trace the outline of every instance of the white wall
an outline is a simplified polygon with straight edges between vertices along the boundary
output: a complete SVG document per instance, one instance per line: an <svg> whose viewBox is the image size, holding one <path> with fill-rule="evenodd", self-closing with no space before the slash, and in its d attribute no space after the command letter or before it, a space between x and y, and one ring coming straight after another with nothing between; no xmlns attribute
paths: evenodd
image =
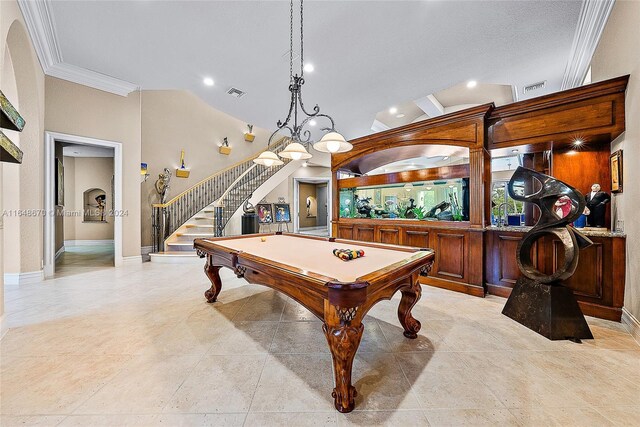
<svg viewBox="0 0 640 427"><path fill-rule="evenodd" d="M135 92L123 97L52 77L46 77L46 130L74 135L118 142L122 144L123 172L122 210L126 212L122 219L123 229L123 258L140 256L140 226L141 222L140 205L140 175L141 141L140 92Z"/></svg>
<svg viewBox="0 0 640 427"><path fill-rule="evenodd" d="M640 188L637 184L640 180L640 170L637 166L640 162L640 2L630 1L617 1L615 4L592 61L592 80L595 82L627 74L631 74L626 94L626 131L612 145L612 150L624 149L623 174L624 192L612 197L613 211L613 225L617 219L624 221L624 227L627 235L626 262L626 283L624 307L636 318L640 319L640 229L640 222L635 218L640 208Z"/></svg>
<svg viewBox="0 0 640 427"><path fill-rule="evenodd" d="M272 131L254 127L253 132L256 136L253 142L244 142L244 134L247 130L247 123L213 108L188 91L167 90L163 91L142 91L142 161L148 164L149 179L142 185L141 201L142 215L142 244L146 246L151 245L151 205L160 201L154 186L155 182L165 166L172 171L168 200L213 174L264 150ZM190 178L175 178L175 170L179 165L181 149L185 149L185 166L191 169ZM232 151L230 155L219 154L218 148L224 137L228 138Z"/></svg>
<svg viewBox="0 0 640 427"><path fill-rule="evenodd" d="M19 167L20 197L20 209L43 209L42 175L43 165L42 161L44 150L42 141L44 118L44 76L26 29L23 18L17 3L13 0L2 0L0 6L0 77L9 67L8 63L5 69L5 59L10 55L18 98L19 111L27 123L19 138L19 143L24 155L23 164ZM9 244L14 254L19 254L20 262L20 272L42 271L43 245L42 241L43 225L42 217L20 217L20 237L11 237ZM4 285L2 268L0 267L0 320L4 311ZM0 246L3 246L6 236L0 226ZM2 189L11 184L1 179ZM5 83L0 79L0 88L4 89ZM0 261L0 266L4 263L3 257Z"/></svg>

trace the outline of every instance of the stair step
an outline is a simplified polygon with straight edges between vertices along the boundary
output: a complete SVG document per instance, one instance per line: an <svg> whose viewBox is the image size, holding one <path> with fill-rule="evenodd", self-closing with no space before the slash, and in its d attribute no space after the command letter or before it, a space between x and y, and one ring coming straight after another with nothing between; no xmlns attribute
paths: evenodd
<svg viewBox="0 0 640 427"><path fill-rule="evenodd" d="M210 228L212 229L216 227L212 224L185 224L185 227L188 228Z"/></svg>
<svg viewBox="0 0 640 427"><path fill-rule="evenodd" d="M166 252L150 253L150 258L151 262L170 264L202 264L203 260L198 257L195 251L164 251Z"/></svg>
<svg viewBox="0 0 640 427"><path fill-rule="evenodd" d="M183 241L177 241L166 243L166 247L170 249L170 251L180 251L184 252L189 251L193 251L193 240L190 240L185 242Z"/></svg>
<svg viewBox="0 0 640 427"><path fill-rule="evenodd" d="M197 257L197 253L194 251L163 251L165 252L151 253L150 254L151 256L162 257L174 256L177 257Z"/></svg>
<svg viewBox="0 0 640 427"><path fill-rule="evenodd" d="M187 233L176 233L177 238L178 237L193 237L197 238L199 237L203 238L210 237L215 237L215 233L197 233L189 232Z"/></svg>
<svg viewBox="0 0 640 427"><path fill-rule="evenodd" d="M206 216L198 215L193 218L196 220L214 220L214 217L212 216Z"/></svg>

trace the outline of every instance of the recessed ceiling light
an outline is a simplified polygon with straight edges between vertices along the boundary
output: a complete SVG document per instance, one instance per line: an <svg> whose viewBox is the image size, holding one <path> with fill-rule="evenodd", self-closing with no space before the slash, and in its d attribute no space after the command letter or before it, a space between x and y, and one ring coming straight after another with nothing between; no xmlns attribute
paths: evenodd
<svg viewBox="0 0 640 427"><path fill-rule="evenodd" d="M577 154L577 151L573 150L571 150L566 153L569 155L573 155Z"/></svg>
<svg viewBox="0 0 640 427"><path fill-rule="evenodd" d="M444 156L442 160L448 160L449 158L449 156Z"/></svg>
<svg viewBox="0 0 640 427"><path fill-rule="evenodd" d="M212 78L208 77L206 77L205 79L204 77L203 83L207 86L214 86L214 80Z"/></svg>
<svg viewBox="0 0 640 427"><path fill-rule="evenodd" d="M310 120L309 123L310 126L316 126L317 122L314 120Z"/></svg>
<svg viewBox="0 0 640 427"><path fill-rule="evenodd" d="M405 116L405 114L399 113L401 114L397 114L396 117L397 118L404 118Z"/></svg>
<svg viewBox="0 0 640 427"><path fill-rule="evenodd" d="M576 146L582 145L583 144L583 140L579 139L576 139L573 144Z"/></svg>
<svg viewBox="0 0 640 427"><path fill-rule="evenodd" d="M514 149L513 148L512 153L518 153L519 151L519 149Z"/></svg>
<svg viewBox="0 0 640 427"><path fill-rule="evenodd" d="M468 81L466 86L468 87L466 88L473 88L477 86L477 81L473 80L469 80L471 81Z"/></svg>
<svg viewBox="0 0 640 427"><path fill-rule="evenodd" d="M398 110L397 109L396 107L392 107L389 109L389 113L392 114L396 114Z"/></svg>
<svg viewBox="0 0 640 427"><path fill-rule="evenodd" d="M310 63L306 63L304 66L304 71L310 73L314 71L314 65Z"/></svg>

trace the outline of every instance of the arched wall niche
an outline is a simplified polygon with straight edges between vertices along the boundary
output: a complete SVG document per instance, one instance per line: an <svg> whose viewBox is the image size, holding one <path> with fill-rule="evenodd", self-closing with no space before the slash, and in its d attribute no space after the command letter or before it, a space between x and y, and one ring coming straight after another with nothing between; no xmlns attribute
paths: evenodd
<svg viewBox="0 0 640 427"><path fill-rule="evenodd" d="M102 223L106 222L106 214L107 198L105 190L98 188L89 188L83 192L83 203L84 207L83 222L95 222Z"/></svg>

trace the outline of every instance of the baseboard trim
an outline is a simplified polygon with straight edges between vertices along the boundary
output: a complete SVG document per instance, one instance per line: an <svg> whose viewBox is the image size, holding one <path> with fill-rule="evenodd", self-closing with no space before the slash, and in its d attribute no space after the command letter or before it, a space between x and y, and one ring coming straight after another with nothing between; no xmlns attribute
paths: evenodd
<svg viewBox="0 0 640 427"><path fill-rule="evenodd" d="M122 265L126 265L141 264L142 262L142 256L140 255L135 255L137 256L132 256L122 257Z"/></svg>
<svg viewBox="0 0 640 427"><path fill-rule="evenodd" d="M420 278L420 283L423 284L445 289L467 294L478 297L485 297L485 291L483 287L460 282L453 281L429 276Z"/></svg>
<svg viewBox="0 0 640 427"><path fill-rule="evenodd" d="M623 306L622 311L622 317L621 319L622 323L626 325L630 333L640 345L640 321L632 314L625 308Z"/></svg>
<svg viewBox="0 0 640 427"><path fill-rule="evenodd" d="M4 285L24 285L44 281L44 273L43 269L38 271L21 273L4 273Z"/></svg>
<svg viewBox="0 0 640 427"><path fill-rule="evenodd" d="M105 240L65 240L64 243L65 246L87 246L115 244L113 239L107 239Z"/></svg>
<svg viewBox="0 0 640 427"><path fill-rule="evenodd" d="M60 255L65 252L65 246L63 246L56 252L55 257L54 259L58 259Z"/></svg>

